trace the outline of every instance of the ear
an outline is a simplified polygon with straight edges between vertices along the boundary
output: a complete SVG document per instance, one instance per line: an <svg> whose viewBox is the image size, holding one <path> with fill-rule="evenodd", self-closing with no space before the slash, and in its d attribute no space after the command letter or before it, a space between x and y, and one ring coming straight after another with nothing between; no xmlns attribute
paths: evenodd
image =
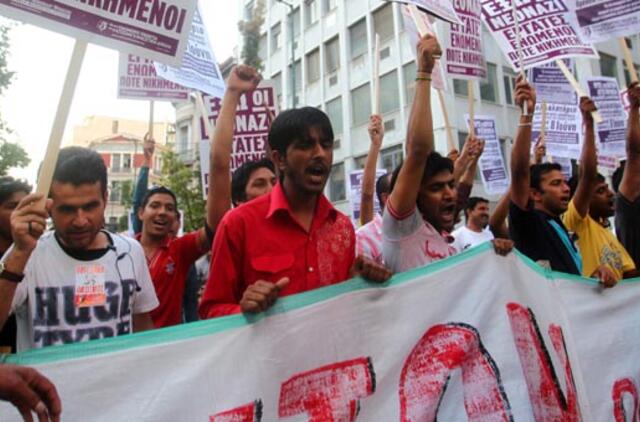
<svg viewBox="0 0 640 422"><path fill-rule="evenodd" d="M137 211L137 216L139 220L142 220L143 211L144 211L143 207L139 207Z"/></svg>
<svg viewBox="0 0 640 422"><path fill-rule="evenodd" d="M541 202L542 198L542 192L534 188L531 188L530 191L530 200L532 200L534 202Z"/></svg>
<svg viewBox="0 0 640 422"><path fill-rule="evenodd" d="M281 174L285 167L286 157L286 155L285 154L281 154L280 151L276 150L272 150L270 151L271 157L271 159L275 166L278 172Z"/></svg>

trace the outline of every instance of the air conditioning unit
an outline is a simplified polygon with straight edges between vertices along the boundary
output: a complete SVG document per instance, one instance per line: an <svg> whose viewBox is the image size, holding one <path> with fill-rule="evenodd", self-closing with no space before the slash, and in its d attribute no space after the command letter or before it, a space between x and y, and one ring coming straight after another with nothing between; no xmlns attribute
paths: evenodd
<svg viewBox="0 0 640 422"><path fill-rule="evenodd" d="M338 81L338 75L336 74L334 74L329 77L329 86L333 86L337 85Z"/></svg>
<svg viewBox="0 0 640 422"><path fill-rule="evenodd" d="M395 123L395 119L391 119L383 122L383 124L385 132L389 132L395 130L396 126Z"/></svg>
<svg viewBox="0 0 640 422"><path fill-rule="evenodd" d="M383 48L385 49L380 50L380 59L383 60L389 57L390 57L391 54L390 49L392 48L388 47Z"/></svg>

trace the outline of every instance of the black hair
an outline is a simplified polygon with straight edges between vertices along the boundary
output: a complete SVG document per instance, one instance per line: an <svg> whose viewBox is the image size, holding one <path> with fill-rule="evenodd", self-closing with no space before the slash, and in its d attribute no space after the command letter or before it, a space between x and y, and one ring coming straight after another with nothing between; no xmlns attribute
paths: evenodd
<svg viewBox="0 0 640 422"><path fill-rule="evenodd" d="M23 192L28 195L32 189L30 185L25 181L21 180L8 176L3 176L5 177L0 177L0 204L4 203L12 195L17 192Z"/></svg>
<svg viewBox="0 0 640 422"><path fill-rule="evenodd" d="M626 160L622 160L624 161L621 161L620 165L614 172L612 176L612 185L613 191L617 193L619 188L620 183L621 183L626 165Z"/></svg>
<svg viewBox="0 0 640 422"><path fill-rule="evenodd" d="M574 174L569 180L568 183L570 190L570 197L573 198L573 195L574 196L579 183L579 176ZM602 174L598 173L597 175L597 179L598 183L606 182L606 179Z"/></svg>
<svg viewBox="0 0 640 422"><path fill-rule="evenodd" d="M324 112L314 107L305 107L297 109L292 109L281 112L272 123L268 136L268 143L271 150L277 151L284 156L289 145L296 140L305 139L309 136L309 129L313 127L318 127L321 131L324 138L329 139L333 141L334 135L330 120Z"/></svg>
<svg viewBox="0 0 640 422"><path fill-rule="evenodd" d="M428 156L421 181L422 183L439 173L443 171L448 171L453 173L454 169L454 165L452 160L434 151ZM390 185L390 191L392 191L395 186L399 173L403 164L401 163L393 172Z"/></svg>
<svg viewBox="0 0 640 422"><path fill-rule="evenodd" d="M379 204L381 209L385 207L382 200L382 194L389 194L391 189L390 188L390 181L389 174L384 174L379 177L376 182L376 193Z"/></svg>
<svg viewBox="0 0 640 422"><path fill-rule="evenodd" d="M62 183L69 183L77 187L84 184L91 184L100 183L102 195L106 194L107 188L107 170L102 157L97 152L87 148L79 147L67 147L60 150L52 180Z"/></svg>
<svg viewBox="0 0 640 422"><path fill-rule="evenodd" d="M247 161L235 170L232 176L231 187L231 195L232 203L236 206L240 203L247 201L246 192L246 187L253 172L261 168L266 168L275 174L275 167L272 161L266 158L256 161Z"/></svg>
<svg viewBox="0 0 640 422"><path fill-rule="evenodd" d="M543 163L541 164L535 164L530 166L530 188L535 189L539 191L541 190L541 185L542 177L552 171L562 171L562 166L558 163Z"/></svg>
<svg viewBox="0 0 640 422"><path fill-rule="evenodd" d="M477 197L473 196L475 197L469 197L465 206L465 218L468 218L468 213L469 211L473 211L478 204L483 203L489 204L490 201L488 199L481 197Z"/></svg>
<svg viewBox="0 0 640 422"><path fill-rule="evenodd" d="M160 194L166 194L171 196L174 202L174 205L177 212L177 199L174 193L169 189L163 186L160 186L149 189L145 195L141 204L141 209L144 209L150 200L153 195Z"/></svg>

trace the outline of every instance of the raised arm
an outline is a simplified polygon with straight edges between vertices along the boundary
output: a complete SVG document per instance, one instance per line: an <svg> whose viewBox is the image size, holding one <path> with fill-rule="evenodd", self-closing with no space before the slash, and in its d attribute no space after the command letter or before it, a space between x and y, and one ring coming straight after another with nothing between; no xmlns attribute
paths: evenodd
<svg viewBox="0 0 640 422"><path fill-rule="evenodd" d="M469 145L466 141L460 154L456 149L449 151L447 157L453 161L454 165L454 182L457 186L467 169L470 163Z"/></svg>
<svg viewBox="0 0 640 422"><path fill-rule="evenodd" d="M510 191L506 191L508 192L502 196L490 217L489 222L489 227L495 237L497 238L510 239L509 232L506 221L509 213Z"/></svg>
<svg viewBox="0 0 640 422"><path fill-rule="evenodd" d="M619 188L619 192L630 202L635 202L640 196L640 100L640 84L635 82L630 85L628 90L631 107L628 118L627 141L627 162Z"/></svg>
<svg viewBox="0 0 640 422"><path fill-rule="evenodd" d="M144 159L137 178L133 193L132 204L133 211L131 217L134 234L139 234L142 230L142 223L138 216L138 211L147 192L148 186L149 173L152 166L153 156L155 148L155 142L148 132L144 137L143 150Z"/></svg>
<svg viewBox="0 0 640 422"><path fill-rule="evenodd" d="M430 98L431 92L431 73L435 63L434 56L441 56L441 50L436 38L429 34L422 38L417 47L417 54L419 66L416 81L416 92L412 107L407 134L407 141L408 145L407 156L401 169L392 192L389 197L388 202L398 215L406 215L415 209L417 196L427 159L434 148L434 140Z"/></svg>
<svg viewBox="0 0 640 422"><path fill-rule="evenodd" d="M530 180L530 158L533 111L535 109L536 97L534 88L520 75L517 80L515 96L516 104L522 109L525 100L528 106L529 115L525 116L521 114L513 148L511 156L511 167L512 185L510 197L514 204L523 210L527 208L529 202Z"/></svg>
<svg viewBox="0 0 640 422"><path fill-rule="evenodd" d="M230 161L232 150L236 113L240 98L244 93L255 89L260 81L260 77L256 70L248 66L240 65L233 68L227 81L227 87L222 102L220 113L217 120L210 151L209 186L207 198L207 224L214 234L223 216L231 207L231 180Z"/></svg>
<svg viewBox="0 0 640 422"><path fill-rule="evenodd" d="M584 97L580 99L580 108L582 115L584 131L584 142L581 155L580 178L573 199L574 206L579 214L583 218L588 214L590 204L597 182L597 155L595 143L595 133L594 122L591 113L596 110L595 104L590 98Z"/></svg>
<svg viewBox="0 0 640 422"><path fill-rule="evenodd" d="M371 143L364 169L362 183L360 221L361 225L366 224L372 220L374 216L374 207L377 161L383 140L384 134L384 130L381 115L371 115L368 130Z"/></svg>

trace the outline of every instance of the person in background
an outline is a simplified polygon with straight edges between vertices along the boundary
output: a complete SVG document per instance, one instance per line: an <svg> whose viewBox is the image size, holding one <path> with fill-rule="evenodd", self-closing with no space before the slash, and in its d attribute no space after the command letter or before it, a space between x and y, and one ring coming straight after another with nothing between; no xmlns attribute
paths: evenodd
<svg viewBox="0 0 640 422"><path fill-rule="evenodd" d="M472 197L468 200L465 212L466 225L457 229L452 232L454 239L453 246L460 252L464 251L475 246L494 239L492 232L488 227L490 215L489 206L489 200L481 197Z"/></svg>

